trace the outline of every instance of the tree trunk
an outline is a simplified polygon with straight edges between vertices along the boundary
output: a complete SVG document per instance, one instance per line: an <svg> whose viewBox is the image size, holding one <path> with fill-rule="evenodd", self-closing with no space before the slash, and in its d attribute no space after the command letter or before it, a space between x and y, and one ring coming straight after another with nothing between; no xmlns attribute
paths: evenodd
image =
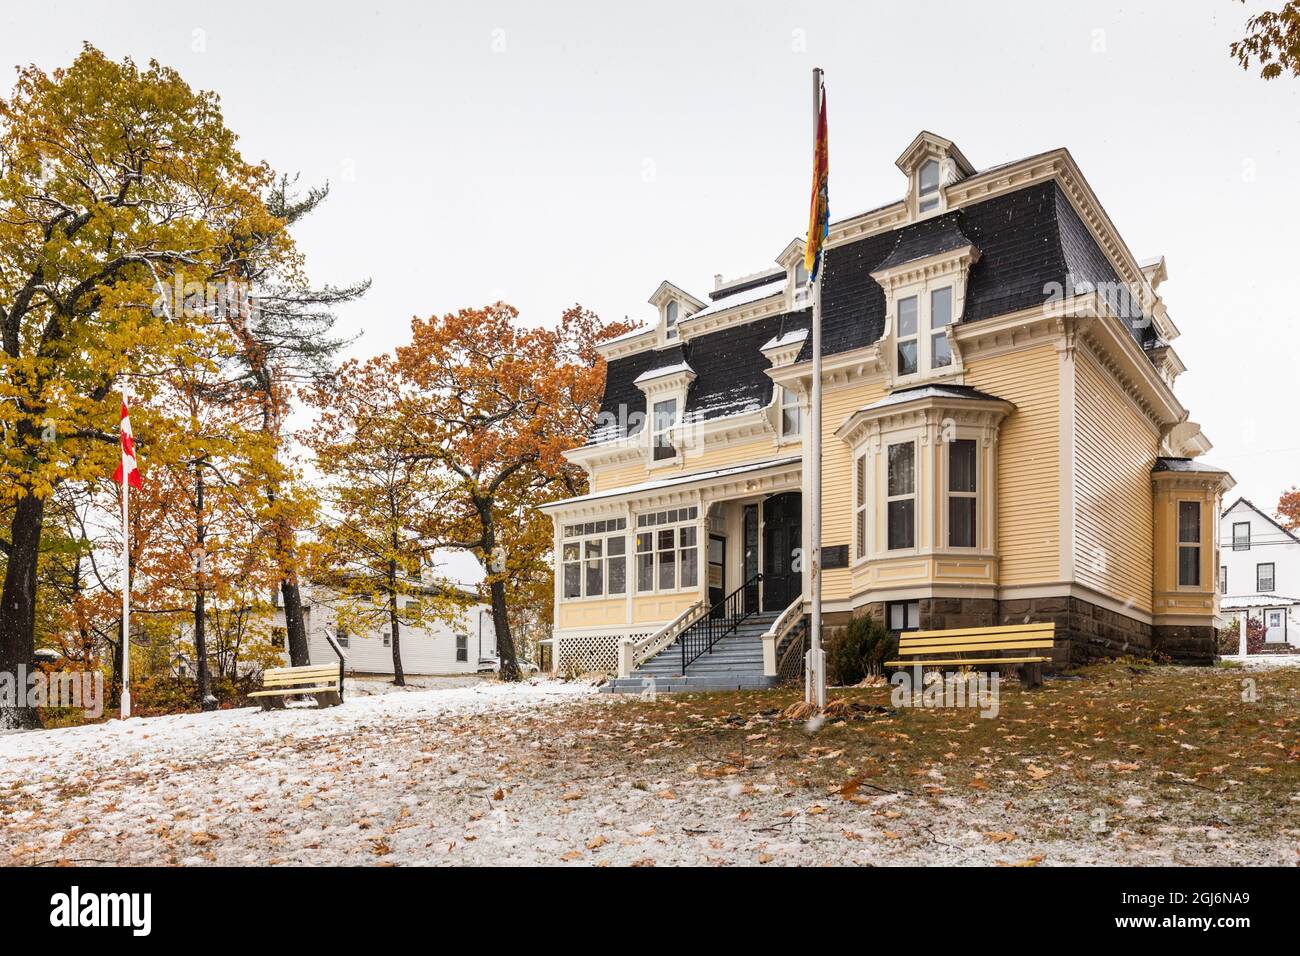
<svg viewBox="0 0 1300 956"><path fill-rule="evenodd" d="M518 666L513 638L511 634L507 611L505 584L503 580L495 577L490 584L491 605L500 666L499 673L500 679L506 681L518 681L521 676Z"/></svg>
<svg viewBox="0 0 1300 956"><path fill-rule="evenodd" d="M204 479L202 470L207 464L205 457L195 462L196 480L196 571L197 583L194 610L194 636L196 653L197 687L198 702L202 711L214 710L217 702L211 691L211 686L205 630L206 621L204 579L206 568L204 509Z"/></svg>
<svg viewBox="0 0 1300 956"><path fill-rule="evenodd" d="M281 594L284 607L289 656L291 666L304 666L311 664L299 586L296 581L286 579L281 581Z"/></svg>
<svg viewBox="0 0 1300 956"><path fill-rule="evenodd" d="M45 500L29 494L17 501L11 525L11 544L0 602L0 670L17 676L19 666L30 667L33 661L37 570L45 504ZM41 726L36 710L26 705L27 687L15 687L16 695L13 708L0 704L0 729L33 728Z"/></svg>
<svg viewBox="0 0 1300 956"><path fill-rule="evenodd" d="M398 596L396 590L396 561L389 561L389 612L391 632L391 645L394 673L394 686L405 686L404 674L402 664L400 650L400 629L397 604Z"/></svg>

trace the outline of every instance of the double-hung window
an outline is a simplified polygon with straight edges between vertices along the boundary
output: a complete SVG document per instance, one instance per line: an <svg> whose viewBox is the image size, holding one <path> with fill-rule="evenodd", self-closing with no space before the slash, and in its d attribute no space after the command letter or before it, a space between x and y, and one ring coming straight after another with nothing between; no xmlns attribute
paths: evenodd
<svg viewBox="0 0 1300 956"><path fill-rule="evenodd" d="M455 653L457 662L468 662L468 635L459 633L455 635Z"/></svg>
<svg viewBox="0 0 1300 956"><path fill-rule="evenodd" d="M1196 501L1179 501L1178 506L1178 583L1180 587L1198 587L1201 582L1200 568L1201 544L1201 503Z"/></svg>
<svg viewBox="0 0 1300 956"><path fill-rule="evenodd" d="M954 291L951 285L928 290L925 294L906 295L898 299L895 306L897 321L896 325L897 375L904 376L933 371L951 366L954 360L947 331L954 319Z"/></svg>
<svg viewBox="0 0 1300 956"><path fill-rule="evenodd" d="M1251 544L1251 526L1249 522L1238 522L1233 524L1233 532L1232 547L1234 551L1250 550Z"/></svg>
<svg viewBox="0 0 1300 956"><path fill-rule="evenodd" d="M1225 595L1228 593L1228 569L1226 565L1221 565L1219 571L1219 593Z"/></svg>
<svg viewBox="0 0 1300 956"><path fill-rule="evenodd" d="M665 337L671 340L677 338L678 334L677 326L679 310L679 304L675 301L669 301L665 308Z"/></svg>
<svg viewBox="0 0 1300 956"><path fill-rule="evenodd" d="M950 547L973 548L977 546L977 441L969 439L958 439L948 443L948 542Z"/></svg>
<svg viewBox="0 0 1300 956"><path fill-rule="evenodd" d="M677 414L677 399L670 399L654 403L653 410L653 461L672 459L676 456L676 450L670 439L670 432L676 420Z"/></svg>
<svg viewBox="0 0 1300 956"><path fill-rule="evenodd" d="M794 390L787 388L781 388L781 433L783 437L793 437L801 434L802 420L802 410L798 395Z"/></svg>
<svg viewBox="0 0 1300 956"><path fill-rule="evenodd" d="M913 441L888 445L887 455L887 544L889 550L909 549L915 547L916 487L916 447Z"/></svg>
<svg viewBox="0 0 1300 956"><path fill-rule="evenodd" d="M615 518L565 526L562 548L562 594L565 599L622 595L626 593L626 518Z"/></svg>
<svg viewBox="0 0 1300 956"><path fill-rule="evenodd" d="M1263 593L1275 591L1275 563L1259 563L1257 566L1257 592Z"/></svg>

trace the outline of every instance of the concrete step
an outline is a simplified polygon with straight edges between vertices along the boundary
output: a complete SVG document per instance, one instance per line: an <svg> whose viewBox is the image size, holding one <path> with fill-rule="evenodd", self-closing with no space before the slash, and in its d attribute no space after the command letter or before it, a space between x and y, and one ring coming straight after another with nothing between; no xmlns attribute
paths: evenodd
<svg viewBox="0 0 1300 956"><path fill-rule="evenodd" d="M710 677L687 676L666 680L656 679L653 684L653 692L660 693L709 692L764 689L775 685L775 679L762 676L746 676ZM641 694L648 691L647 683L635 677L624 679L616 679L601 687L601 693Z"/></svg>

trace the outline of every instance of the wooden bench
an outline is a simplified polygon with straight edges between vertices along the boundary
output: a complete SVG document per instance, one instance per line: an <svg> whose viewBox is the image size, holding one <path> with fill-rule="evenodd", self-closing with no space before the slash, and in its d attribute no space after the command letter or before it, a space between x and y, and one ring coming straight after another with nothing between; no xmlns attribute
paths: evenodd
<svg viewBox="0 0 1300 956"><path fill-rule="evenodd" d="M886 667L941 666L960 667L982 665L1020 665L1022 681L1029 687L1041 686L1041 664L1052 658L1027 652L1052 649L1056 629L1052 622L1018 625L907 632L900 635L898 655L900 659L886 662ZM1008 652L992 656L993 652Z"/></svg>
<svg viewBox="0 0 1300 956"><path fill-rule="evenodd" d="M262 698L262 710L284 709L286 697L296 695L314 695L319 707L336 706L343 702L343 667L338 664L267 669L263 675L263 689L248 695L253 698Z"/></svg>

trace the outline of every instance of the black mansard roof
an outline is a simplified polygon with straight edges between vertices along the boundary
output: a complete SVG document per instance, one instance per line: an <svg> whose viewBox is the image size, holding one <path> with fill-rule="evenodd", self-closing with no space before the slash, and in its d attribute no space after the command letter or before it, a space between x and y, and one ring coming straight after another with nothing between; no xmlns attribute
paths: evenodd
<svg viewBox="0 0 1300 956"><path fill-rule="evenodd" d="M1127 288L1067 198L1052 180L828 250L823 284L822 333L825 356L870 345L882 337L885 321L885 294L869 273L971 244L979 250L980 260L971 268L962 323L973 322L1036 306L1054 296L1099 290L1126 320L1136 341L1142 345L1156 336L1151 323L1128 297ZM666 349L644 351L610 361L602 412L644 410L644 397L634 382L645 371L686 362L697 375L687 396L686 418L709 419L766 406L771 400L773 386L759 348L773 338L811 324L807 309L723 328ZM799 362L811 359L810 337L798 357Z"/></svg>

